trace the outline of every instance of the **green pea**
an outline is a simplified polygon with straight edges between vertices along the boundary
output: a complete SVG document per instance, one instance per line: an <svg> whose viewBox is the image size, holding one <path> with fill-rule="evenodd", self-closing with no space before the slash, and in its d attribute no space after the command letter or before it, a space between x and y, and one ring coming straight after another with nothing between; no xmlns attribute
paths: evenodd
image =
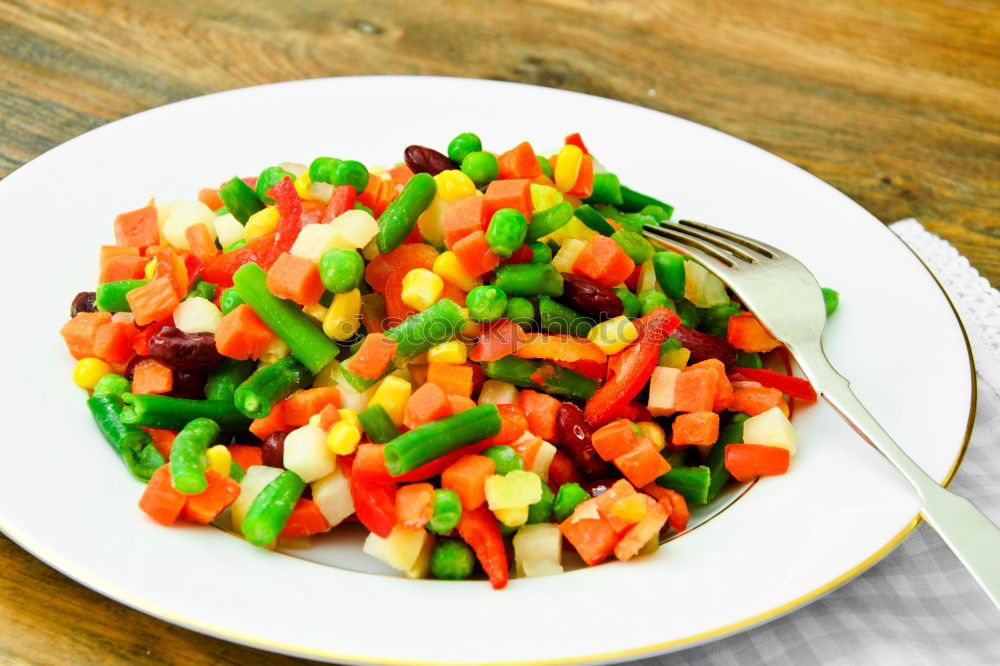
<svg viewBox="0 0 1000 666"><path fill-rule="evenodd" d="M205 298L210 301L214 300L216 289L216 285L200 279L195 285L190 288L186 298L199 297Z"/></svg>
<svg viewBox="0 0 1000 666"><path fill-rule="evenodd" d="M364 205L359 202L355 202L354 209L363 211L374 217L374 213L373 213L372 209Z"/></svg>
<svg viewBox="0 0 1000 666"><path fill-rule="evenodd" d="M353 160L343 160L336 165L332 173L330 183L335 186L353 186L357 194L361 193L366 189L369 178L369 173L366 167L360 162Z"/></svg>
<svg viewBox="0 0 1000 666"><path fill-rule="evenodd" d="M727 337L729 318L740 313L740 307L735 302L728 302L726 303L718 304L702 310L701 331L715 336L724 338Z"/></svg>
<svg viewBox="0 0 1000 666"><path fill-rule="evenodd" d="M319 263L319 271L322 283L327 289L336 294L347 293L358 287L363 276L365 267L363 258L356 250L345 248L335 248L326 251L321 257Z"/></svg>
<svg viewBox="0 0 1000 666"><path fill-rule="evenodd" d="M668 211L664 208L662 206L650 204L643 207L638 214L652 217L656 220L661 222L664 221L669 221L672 213L672 209Z"/></svg>
<svg viewBox="0 0 1000 666"><path fill-rule="evenodd" d="M628 289L624 287L620 287L613 290L615 294L619 297L623 305L623 315L631 319L640 316L641 310L640 300Z"/></svg>
<svg viewBox="0 0 1000 666"><path fill-rule="evenodd" d="M827 316L833 314L836 310L839 304L839 294L837 291L830 288L822 287L822 293Z"/></svg>
<svg viewBox="0 0 1000 666"><path fill-rule="evenodd" d="M534 241L536 242L527 243L532 252L532 257L529 263L546 264L551 263L553 256L552 249L545 243Z"/></svg>
<svg viewBox="0 0 1000 666"><path fill-rule="evenodd" d="M577 483L566 483L559 488L554 501L553 510L554 516L557 521L561 522L568 518L573 512L577 505L590 498L590 494Z"/></svg>
<svg viewBox="0 0 1000 666"><path fill-rule="evenodd" d="M455 491L448 489L435 489L434 494L432 519L427 523L426 527L430 532L440 535L450 534L456 527L460 519L462 511L461 499Z"/></svg>
<svg viewBox="0 0 1000 666"><path fill-rule="evenodd" d="M240 239L232 243L225 248L224 247L223 253L226 254L233 252L246 246L248 242L244 239Z"/></svg>
<svg viewBox="0 0 1000 666"><path fill-rule="evenodd" d="M494 461L494 473L503 476L514 470L524 470L525 468L523 459L520 456L512 447L508 446L499 445L490 447L483 451L479 454Z"/></svg>
<svg viewBox="0 0 1000 666"><path fill-rule="evenodd" d="M330 157L317 157L310 165L309 170L310 180L313 182L319 182L332 183L333 173L335 168L342 160Z"/></svg>
<svg viewBox="0 0 1000 666"><path fill-rule="evenodd" d="M675 312L681 317L683 325L689 328L697 328L701 321L702 315L702 311L689 301L682 298L675 301Z"/></svg>
<svg viewBox="0 0 1000 666"><path fill-rule="evenodd" d="M106 395L114 395L119 397L124 393L131 392L131 382L123 376L113 373L109 373L100 378L93 388L93 396Z"/></svg>
<svg viewBox="0 0 1000 666"><path fill-rule="evenodd" d="M640 308L640 313L643 317L658 308L663 307L674 310L674 305L666 295L661 292L654 289L650 289L642 292L638 295L638 300Z"/></svg>
<svg viewBox="0 0 1000 666"><path fill-rule="evenodd" d="M491 153L479 151L475 151L467 154L461 162L461 171L467 175L474 183L478 187L484 187L497 178L499 174L499 169L496 157Z"/></svg>
<svg viewBox="0 0 1000 666"><path fill-rule="evenodd" d="M549 487L547 483L542 483L542 498L537 502L529 506L527 523L532 524L546 522L552 517L555 495Z"/></svg>
<svg viewBox="0 0 1000 666"><path fill-rule="evenodd" d="M472 550L462 541L455 539L445 539L436 544L430 558L430 573L435 578L443 580L465 580L472 574L474 563L474 556Z"/></svg>
<svg viewBox="0 0 1000 666"><path fill-rule="evenodd" d="M476 134L469 132L465 132L456 136L449 144L447 148L448 157L456 163L462 163L466 156L474 152L482 151L482 144L480 139Z"/></svg>
<svg viewBox="0 0 1000 666"><path fill-rule="evenodd" d="M651 243L642 236L634 232L623 229L614 232L611 237L624 251L636 265L641 265L652 258L654 254L654 249Z"/></svg>
<svg viewBox="0 0 1000 666"><path fill-rule="evenodd" d="M235 287L232 287L224 291L220 299L220 309L223 314L227 314L245 302Z"/></svg>
<svg viewBox="0 0 1000 666"><path fill-rule="evenodd" d="M524 241L527 230L527 221L523 214L513 208L506 208L495 212L492 217L486 232L486 240L492 252L502 258L509 258L520 248Z"/></svg>
<svg viewBox="0 0 1000 666"><path fill-rule="evenodd" d="M286 178L290 178L294 182L295 178L294 174L280 167L272 166L264 169L258 177L256 184L255 190L258 197L267 204L274 204L275 200L266 194L272 187Z"/></svg>
<svg viewBox="0 0 1000 666"><path fill-rule="evenodd" d="M656 252L652 258L655 275L660 286L667 295L674 299L683 298L684 292L686 275L683 256L670 251Z"/></svg>
<svg viewBox="0 0 1000 666"><path fill-rule="evenodd" d="M508 300L504 290L492 285L484 285L473 288L466 296L466 306L469 311L469 317L475 321L482 323L487 323L495 321L503 316L506 309Z"/></svg>
<svg viewBox="0 0 1000 666"><path fill-rule="evenodd" d="M503 317L526 329L534 323L535 317L535 309L533 304L528 299L521 297L513 297L508 299L507 305Z"/></svg>
<svg viewBox="0 0 1000 666"><path fill-rule="evenodd" d="M536 159L542 170L543 174L547 177L551 179L553 178L553 169L549 160L545 157L536 154Z"/></svg>

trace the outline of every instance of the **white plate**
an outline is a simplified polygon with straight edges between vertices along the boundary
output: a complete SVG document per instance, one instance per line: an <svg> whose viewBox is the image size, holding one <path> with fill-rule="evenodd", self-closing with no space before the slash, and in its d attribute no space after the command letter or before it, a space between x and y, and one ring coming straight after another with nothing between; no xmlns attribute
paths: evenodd
<svg viewBox="0 0 1000 666"><path fill-rule="evenodd" d="M614 661L659 653L722 636L797 608L856 575L890 551L914 526L918 503L903 481L825 405L799 409L794 417L801 445L789 474L763 481L708 525L671 542L652 557L544 578L514 581L500 593L483 584L417 581L345 571L262 550L212 528L159 528L135 508L141 491L90 423L82 393L70 380L72 363L58 334L72 295L95 284L98 245L111 242L113 215L156 199L194 198L199 188L285 160L306 161L319 154L351 156L371 164L394 164L410 142L442 148L458 131L477 131L488 149L504 150L527 138L539 149L559 145L565 133L580 131L597 156L627 184L677 205L679 215L742 231L784 248L810 266L823 284L840 289L842 305L828 328L828 353L890 433L937 480L950 478L964 450L974 402L970 357L960 325L943 293L915 256L873 217L833 188L773 155L722 133L650 110L580 94L508 83L440 78L381 77L316 80L257 87L202 97L137 114L78 137L26 165L0 183L7 254L1 262L7 313L1 339L7 424L0 448L0 526L8 536L57 569L111 598L190 629L270 650L342 663L545 663Z"/></svg>

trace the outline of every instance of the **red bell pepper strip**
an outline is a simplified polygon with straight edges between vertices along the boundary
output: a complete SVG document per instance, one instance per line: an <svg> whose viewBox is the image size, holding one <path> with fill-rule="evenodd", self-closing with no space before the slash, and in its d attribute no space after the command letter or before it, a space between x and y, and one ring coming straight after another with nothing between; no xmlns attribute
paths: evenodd
<svg viewBox="0 0 1000 666"><path fill-rule="evenodd" d="M385 465L383 450L384 445L361 445L353 463L353 474L365 482L377 484L391 484L397 482L409 482L422 481L437 476L455 461L465 455L473 455L481 452L493 444L492 440L484 440L462 448L400 476L394 477L390 475Z"/></svg>
<svg viewBox="0 0 1000 666"><path fill-rule="evenodd" d="M567 145L574 145L580 148L584 154L589 154L589 152L583 141L581 136L579 132L575 132L566 136L564 143Z"/></svg>
<svg viewBox="0 0 1000 666"><path fill-rule="evenodd" d="M210 258L206 261L201 273L205 280L220 287L220 291L233 285L232 277L236 270L248 263L256 263L263 267L264 262L275 243L275 234L271 233L256 238L248 242L246 246L229 253L221 253Z"/></svg>
<svg viewBox="0 0 1000 666"><path fill-rule="evenodd" d="M336 186L320 221L320 223L328 223L343 213L353 208L356 200L356 193L354 187L349 185Z"/></svg>
<svg viewBox="0 0 1000 666"><path fill-rule="evenodd" d="M370 531L383 538L388 538L397 521L395 502L397 487L395 483L382 484L369 481L353 473L352 464L345 458L339 458L349 478L349 488L358 520Z"/></svg>
<svg viewBox="0 0 1000 666"><path fill-rule="evenodd" d="M193 254L186 254L182 256L187 271L188 285L189 289L196 282L200 275L204 263L203 260Z"/></svg>
<svg viewBox="0 0 1000 666"><path fill-rule="evenodd" d="M273 246L261 265L266 271L282 253L289 252L303 226L302 215L303 211L302 202L290 178L287 177L270 188L267 194L275 199L275 205L279 213L277 232L277 237Z"/></svg>
<svg viewBox="0 0 1000 666"><path fill-rule="evenodd" d="M679 325L681 320L676 314L665 308L657 308L644 317L635 321L640 333L639 340L609 360L608 381L597 390L585 406L585 415L589 423L596 428L625 415L631 401L645 386L657 364L661 345L668 335Z"/></svg>
<svg viewBox="0 0 1000 666"><path fill-rule="evenodd" d="M474 551L481 566L486 573L494 589L501 589L506 586L508 579L508 564L505 546L497 520L485 505L471 511L463 511L457 529L460 536Z"/></svg>
<svg viewBox="0 0 1000 666"><path fill-rule="evenodd" d="M521 343L528 336L519 325L505 319L500 319L488 326L484 326L476 346L469 355L470 360L477 362L485 362L494 361L509 355L516 353Z"/></svg>
<svg viewBox="0 0 1000 666"><path fill-rule="evenodd" d="M757 382L765 387L778 389L784 394L794 398L798 398L810 402L815 402L818 396L816 392L808 381L804 379L764 369L738 367L737 372L748 380Z"/></svg>

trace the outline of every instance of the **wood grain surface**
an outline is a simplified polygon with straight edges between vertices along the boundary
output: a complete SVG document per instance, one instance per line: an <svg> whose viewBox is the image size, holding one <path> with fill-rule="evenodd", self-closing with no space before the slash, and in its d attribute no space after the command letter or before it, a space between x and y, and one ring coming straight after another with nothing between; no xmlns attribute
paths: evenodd
<svg viewBox="0 0 1000 666"><path fill-rule="evenodd" d="M740 0L642 0L573 0L468 2L367 0L363 2L220 0L135 2L79 0L0 0L0 174L4 175L40 153L101 124L161 104L211 92L289 79L362 74L435 74L519 81L597 94L665 111L728 132L784 157L837 187L886 223L910 215L951 242L996 286L1000 280L1000 3L987 0ZM0 542L0 663L290 663L294 660L236 646L169 625L108 600L63 577L4 538Z"/></svg>

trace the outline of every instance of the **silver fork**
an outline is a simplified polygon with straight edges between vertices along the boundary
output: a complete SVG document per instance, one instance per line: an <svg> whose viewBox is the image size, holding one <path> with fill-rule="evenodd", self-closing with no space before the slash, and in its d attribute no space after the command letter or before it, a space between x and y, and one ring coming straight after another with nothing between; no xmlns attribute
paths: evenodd
<svg viewBox="0 0 1000 666"><path fill-rule="evenodd" d="M852 392L848 380L833 368L823 351L822 338L826 318L821 289L812 273L796 259L772 246L736 233L683 219L678 223L667 222L643 227L646 237L698 260L704 267L725 282L771 334L788 348L813 386L857 432L891 462L916 491L921 503L921 514L938 533L970 572L996 606L1000 608L1000 529L968 500L947 490L937 483L901 449Z"/></svg>

